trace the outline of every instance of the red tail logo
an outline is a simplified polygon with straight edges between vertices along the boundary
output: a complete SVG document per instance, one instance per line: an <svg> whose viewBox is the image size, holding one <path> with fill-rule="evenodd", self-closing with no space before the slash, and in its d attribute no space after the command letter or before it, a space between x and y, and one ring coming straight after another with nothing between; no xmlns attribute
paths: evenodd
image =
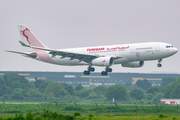
<svg viewBox="0 0 180 120"><path fill-rule="evenodd" d="M22 29L20 33L25 37L26 37L28 43L30 44L29 39L28 41L28 37L25 33L26 30L30 31L27 27L26 29L22 31Z"/></svg>

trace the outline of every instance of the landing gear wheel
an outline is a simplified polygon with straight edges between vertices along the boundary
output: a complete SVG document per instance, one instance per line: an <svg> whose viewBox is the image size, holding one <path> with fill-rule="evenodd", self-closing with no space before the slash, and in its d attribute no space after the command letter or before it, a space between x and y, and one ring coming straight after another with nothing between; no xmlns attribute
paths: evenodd
<svg viewBox="0 0 180 120"><path fill-rule="evenodd" d="M109 72L103 71L102 70L101 75L102 75L106 76L108 73Z"/></svg>
<svg viewBox="0 0 180 120"><path fill-rule="evenodd" d="M112 68L106 68L106 72L112 72Z"/></svg>
<svg viewBox="0 0 180 120"><path fill-rule="evenodd" d="M158 62L157 67L161 67L163 65L159 63Z"/></svg>
<svg viewBox="0 0 180 120"><path fill-rule="evenodd" d="M84 75L89 75L90 73L90 71L85 70L84 73Z"/></svg>
<svg viewBox="0 0 180 120"><path fill-rule="evenodd" d="M89 72L94 72L95 70L95 68L90 65L87 69L87 70L84 71L84 75L89 75L91 73Z"/></svg>

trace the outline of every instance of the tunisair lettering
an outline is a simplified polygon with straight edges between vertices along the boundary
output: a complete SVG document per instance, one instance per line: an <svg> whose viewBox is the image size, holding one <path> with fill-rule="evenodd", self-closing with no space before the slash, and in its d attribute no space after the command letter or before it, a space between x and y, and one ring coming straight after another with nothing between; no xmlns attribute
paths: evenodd
<svg viewBox="0 0 180 120"><path fill-rule="evenodd" d="M106 49L104 47L102 48L90 48L86 50L88 51L100 51Z"/></svg>

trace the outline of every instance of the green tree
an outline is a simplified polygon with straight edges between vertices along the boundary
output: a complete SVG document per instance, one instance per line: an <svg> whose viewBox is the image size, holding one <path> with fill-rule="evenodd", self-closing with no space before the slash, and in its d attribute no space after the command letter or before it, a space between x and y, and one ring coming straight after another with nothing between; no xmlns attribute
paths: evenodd
<svg viewBox="0 0 180 120"><path fill-rule="evenodd" d="M93 90L94 92L101 93L104 95L105 95L105 92L107 88L103 86L97 86L99 87L95 87Z"/></svg>
<svg viewBox="0 0 180 120"><path fill-rule="evenodd" d="M78 84L75 88L75 90L79 91L83 89L84 87L80 84Z"/></svg>
<svg viewBox="0 0 180 120"><path fill-rule="evenodd" d="M145 99L150 100L148 101L152 100L153 96L153 94L151 93L149 93L145 95Z"/></svg>
<svg viewBox="0 0 180 120"><path fill-rule="evenodd" d="M158 92L166 93L165 92L165 90L167 86L160 86Z"/></svg>
<svg viewBox="0 0 180 120"><path fill-rule="evenodd" d="M39 88L41 84L45 83L44 82L44 80L38 80L36 76L35 79L35 80L34 84L36 88Z"/></svg>
<svg viewBox="0 0 180 120"><path fill-rule="evenodd" d="M147 94L148 93L154 94L158 92L159 88L156 86L152 87L147 90Z"/></svg>
<svg viewBox="0 0 180 120"><path fill-rule="evenodd" d="M79 97L71 95L66 95L66 97L65 95L63 99L67 100L71 100L75 101L79 100Z"/></svg>
<svg viewBox="0 0 180 120"><path fill-rule="evenodd" d="M133 99L140 100L145 98L145 95L143 90L138 88L134 89L130 91L130 95Z"/></svg>
<svg viewBox="0 0 180 120"><path fill-rule="evenodd" d="M65 90L67 90L68 91L70 95L74 95L74 88L73 87L68 85L64 83L63 83L65 86Z"/></svg>
<svg viewBox="0 0 180 120"><path fill-rule="evenodd" d="M108 100L112 100L113 98L117 101L122 101L127 100L127 90L126 89L123 85L119 84L115 84L117 85L113 85L107 88L106 92L105 96L106 94L106 98L108 98Z"/></svg>
<svg viewBox="0 0 180 120"><path fill-rule="evenodd" d="M129 92L131 90L137 88L139 87L135 84L134 85L130 82L126 82L124 85Z"/></svg>
<svg viewBox="0 0 180 120"><path fill-rule="evenodd" d="M162 79L161 87L162 86L170 85L173 81L174 82L177 80L175 78L166 77Z"/></svg>
<svg viewBox="0 0 180 120"><path fill-rule="evenodd" d="M26 120L33 120L34 119L34 115L35 114L31 113L31 111L27 113L26 116Z"/></svg>
<svg viewBox="0 0 180 120"><path fill-rule="evenodd" d="M35 89L35 87L33 83L32 82L24 85L24 89Z"/></svg>
<svg viewBox="0 0 180 120"><path fill-rule="evenodd" d="M18 80L22 83L24 84L28 84L28 80L23 76L21 76L15 73L7 73L3 75L3 79L6 80L6 84L12 84L10 82Z"/></svg>
<svg viewBox="0 0 180 120"><path fill-rule="evenodd" d="M70 94L69 93L67 90L63 89L59 92L59 97L63 97Z"/></svg>
<svg viewBox="0 0 180 120"><path fill-rule="evenodd" d="M10 89L10 88L6 86L4 79L0 78L0 96L3 96L5 94L10 94L11 93L9 89L7 92L7 88Z"/></svg>
<svg viewBox="0 0 180 120"><path fill-rule="evenodd" d="M105 100L108 99L103 96L105 95L99 95L99 94L95 92L91 92L87 98L85 99L90 100Z"/></svg>
<svg viewBox="0 0 180 120"><path fill-rule="evenodd" d="M7 93L3 95L2 98L3 99L9 99L10 97Z"/></svg>
<svg viewBox="0 0 180 120"><path fill-rule="evenodd" d="M44 83L40 85L39 90L41 93L44 93L46 88L50 83L46 82L44 82Z"/></svg>
<svg viewBox="0 0 180 120"><path fill-rule="evenodd" d="M48 84L48 85L45 90L45 93L49 96L57 98L63 98L64 96L69 94L67 90L65 90L65 88L64 84L60 83L52 83Z"/></svg>
<svg viewBox="0 0 180 120"><path fill-rule="evenodd" d="M149 81L148 83L148 80L144 79L146 80L138 80L136 83L136 85L144 89L145 90L150 89L148 88L152 87L152 85Z"/></svg>
<svg viewBox="0 0 180 120"><path fill-rule="evenodd" d="M166 98L170 98L170 95L172 91L176 84L176 82L172 82L171 85L167 85L165 89L164 96L162 97Z"/></svg>
<svg viewBox="0 0 180 120"><path fill-rule="evenodd" d="M163 93L160 92L155 95L153 97L152 101L155 102L160 102L161 98L163 97Z"/></svg>
<svg viewBox="0 0 180 120"><path fill-rule="evenodd" d="M75 91L75 95L79 97L80 98L84 98L90 95L91 92L92 94L92 89L84 89L80 91Z"/></svg>
<svg viewBox="0 0 180 120"><path fill-rule="evenodd" d="M29 99L43 99L44 98L44 94L39 92L38 90L32 89L27 89L29 90L24 90L23 92L23 96Z"/></svg>
<svg viewBox="0 0 180 120"><path fill-rule="evenodd" d="M6 73L8 74L4 74L2 78L0 80L0 94L1 96L5 94L5 93L10 94L14 92L14 89L19 88L24 89L27 84L28 84L28 80L23 76L19 76L18 74L12 73Z"/></svg>
<svg viewBox="0 0 180 120"><path fill-rule="evenodd" d="M11 95L11 98L14 99L24 99L25 97L23 95L23 89L18 88L17 87Z"/></svg>
<svg viewBox="0 0 180 120"><path fill-rule="evenodd" d="M180 98L180 79L179 77L175 84L173 88L172 89L171 93L170 94L170 98Z"/></svg>

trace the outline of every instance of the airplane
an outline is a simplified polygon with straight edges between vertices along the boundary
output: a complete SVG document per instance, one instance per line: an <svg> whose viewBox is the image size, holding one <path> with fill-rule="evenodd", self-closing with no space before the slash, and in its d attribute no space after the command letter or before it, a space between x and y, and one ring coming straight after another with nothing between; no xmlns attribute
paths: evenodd
<svg viewBox="0 0 180 120"><path fill-rule="evenodd" d="M87 70L84 71L84 75L90 75L90 73L95 71L95 68L92 66L98 66L105 67L105 70L101 72L101 75L106 75L110 72L112 72L112 68L109 68L113 65L120 64L124 67L136 68L141 67L144 65L144 61L157 60L158 60L158 62L157 67L161 67L163 65L161 63L162 59L169 57L173 55L178 52L178 49L171 45L171 44L160 42L135 43L133 44L126 44L110 45L106 46L84 47L79 48L63 49L52 49L45 46L25 25L18 25L18 28L22 41L19 41L21 45L25 47L25 52L9 51L8 49L7 52L8 52L20 54L25 57L28 57L37 60L49 63L58 65L75 66L79 66L86 65L88 66Z"/></svg>

